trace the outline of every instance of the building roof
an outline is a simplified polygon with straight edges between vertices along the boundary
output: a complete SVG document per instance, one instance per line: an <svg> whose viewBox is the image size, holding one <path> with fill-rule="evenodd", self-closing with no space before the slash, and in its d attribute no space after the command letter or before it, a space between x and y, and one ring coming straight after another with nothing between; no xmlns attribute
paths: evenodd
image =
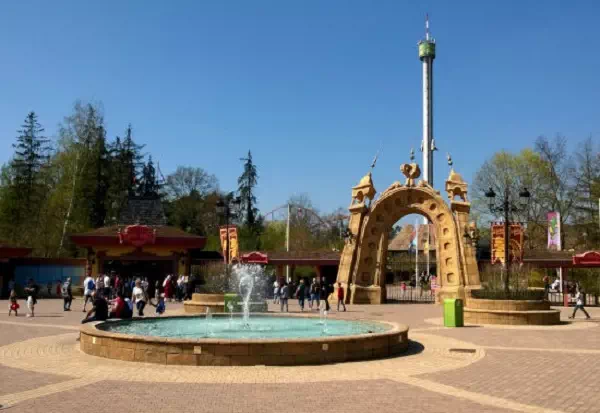
<svg viewBox="0 0 600 413"><path fill-rule="evenodd" d="M263 252L255 251L253 252L245 252L240 255L242 262L253 262L266 263L270 265L305 265L309 266L316 265L338 265L342 254L338 251L289 251Z"/></svg>
<svg viewBox="0 0 600 413"><path fill-rule="evenodd" d="M414 237L414 225L404 225L392 240L389 241L388 246L388 251L406 251L410 249L410 246ZM427 237L428 229L426 225L418 225L418 242L419 250L424 250ZM429 247L430 251L435 251L436 247L435 238L435 231L432 227L429 232L430 234L430 245Z"/></svg>
<svg viewBox="0 0 600 413"><path fill-rule="evenodd" d="M126 205L121 212L119 219L119 223L122 225L130 225L137 224L157 226L160 225L166 225L167 222L161 200L158 196L146 196L144 197L130 196L127 201Z"/></svg>
<svg viewBox="0 0 600 413"><path fill-rule="evenodd" d="M188 233L178 228L169 226L152 226L151 229L155 231L155 238L154 245L168 245L185 247L190 248L203 248L206 242L206 237L204 237ZM71 240L77 245L82 247L108 245L117 245L121 243L119 236L119 231L127 228L119 225L113 225L92 230L84 233L74 234L70 236Z"/></svg>
<svg viewBox="0 0 600 413"><path fill-rule="evenodd" d="M32 250L31 248L22 247L18 247L10 244L3 240L0 240L0 258L4 259L9 258L17 258L26 256L30 254Z"/></svg>

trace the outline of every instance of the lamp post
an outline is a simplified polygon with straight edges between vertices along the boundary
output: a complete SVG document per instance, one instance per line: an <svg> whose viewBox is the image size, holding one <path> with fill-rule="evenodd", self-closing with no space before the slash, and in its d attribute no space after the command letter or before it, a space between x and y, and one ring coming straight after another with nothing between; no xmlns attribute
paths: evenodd
<svg viewBox="0 0 600 413"><path fill-rule="evenodd" d="M509 243L510 213L522 212L528 208L530 194L526 187L519 192L519 204L515 204L511 198L510 190L507 184L504 190L503 200L496 204L495 202L496 194L491 187L485 192L485 196L489 199L489 209L492 214L500 213L504 213L504 264L506 272L505 283L505 290L508 294L509 288L510 267L509 258Z"/></svg>
<svg viewBox="0 0 600 413"><path fill-rule="evenodd" d="M233 197L233 193L229 193L226 197L220 199L216 204L216 209L218 214L225 216L226 222L226 252L225 261L228 265L230 261L230 243L229 226L231 211L234 207L239 207L241 202L239 197Z"/></svg>

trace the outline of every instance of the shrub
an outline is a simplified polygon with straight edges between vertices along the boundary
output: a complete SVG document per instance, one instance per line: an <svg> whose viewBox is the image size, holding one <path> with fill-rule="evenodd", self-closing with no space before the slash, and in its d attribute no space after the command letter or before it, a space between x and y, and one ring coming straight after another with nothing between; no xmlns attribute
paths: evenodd
<svg viewBox="0 0 600 413"><path fill-rule="evenodd" d="M544 290L511 290L507 293L505 290L495 289L483 289L479 290L472 290L472 297L478 299L505 300L544 300Z"/></svg>

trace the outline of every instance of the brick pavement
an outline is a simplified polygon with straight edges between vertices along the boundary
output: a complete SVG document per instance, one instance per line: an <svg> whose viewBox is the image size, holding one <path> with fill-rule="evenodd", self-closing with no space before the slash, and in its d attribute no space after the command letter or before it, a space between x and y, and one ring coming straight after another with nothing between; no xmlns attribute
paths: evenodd
<svg viewBox="0 0 600 413"><path fill-rule="evenodd" d="M236 367L188 368L127 363L88 356L78 351L76 329L83 315L81 311L63 312L60 300L40 300L35 319L16 318L0 314L0 383L13 382L11 387L0 385L0 404L12 404L10 411L37 412L69 411L81 408L86 393L104 394L105 403L88 405L95 411L140 411L139 407L167 411L237 412L242 411L366 411L373 408L379 411L474 412L516 411L534 413L582 411L587 412L600 411L600 396L593 386L600 370L600 328L597 323L563 326L541 329L470 328L448 329L431 324L425 320L441 317L441 307L434 305L349 306L347 313L330 312L330 317L349 319L377 319L394 321L411 325L409 336L414 342L408 355L390 359L322 366L282 367ZM168 315L182 311L180 304L168 304ZM474 348L475 353L453 353L449 348ZM589 309L596 321L600 320L600 309ZM579 376L575 366L584 365L584 373ZM299 311L296 302L290 302L290 310ZM73 309L82 307L79 301Z"/></svg>
<svg viewBox="0 0 600 413"><path fill-rule="evenodd" d="M367 412L375 408L378 413L416 412L445 413L449 412L446 397L420 388L387 380L373 380L366 382L343 382L309 383L292 385L278 384L257 385L251 384L229 384L225 385L207 384L198 385L188 384L151 384L131 383L127 385L127 391L123 393L121 382L107 381L58 394L30 400L18 406L24 411L31 412L63 413L91 407L86 401L86 394L96 394L107 403L94 404L92 411L97 413L121 411L131 411L132 408L141 407L138 411L159 411L163 413L201 412L222 413L253 412L270 413L293 412ZM504 409L487 406L467 401L457 400L453 405L453 412L504 413L509 411Z"/></svg>
<svg viewBox="0 0 600 413"><path fill-rule="evenodd" d="M600 364L597 360L600 355L600 351L597 347L599 354L594 355L582 354L565 354L555 353L550 355L542 351L515 351L487 350L485 358L478 362L457 370L426 374L418 377L461 388L467 388L471 391L511 400L521 403L570 412L592 413L600 411L600 398L597 381L600 376Z"/></svg>

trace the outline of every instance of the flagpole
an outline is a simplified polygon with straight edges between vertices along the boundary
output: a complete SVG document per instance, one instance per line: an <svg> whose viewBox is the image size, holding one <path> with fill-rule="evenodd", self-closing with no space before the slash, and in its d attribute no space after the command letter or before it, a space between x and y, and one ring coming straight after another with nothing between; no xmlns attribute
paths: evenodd
<svg viewBox="0 0 600 413"><path fill-rule="evenodd" d="M289 245L290 237L290 222L291 206L288 202L287 218L286 233L286 252L288 252L289 254L290 248L290 243ZM286 265L286 280L289 284L290 280L290 269L289 265L290 264Z"/></svg>
<svg viewBox="0 0 600 413"><path fill-rule="evenodd" d="M427 234L426 245L427 247L425 253L426 253L427 269L427 273L428 279L430 276L430 224L427 224Z"/></svg>
<svg viewBox="0 0 600 413"><path fill-rule="evenodd" d="M418 217L415 222L415 288L419 283L418 262L418 253L419 247L418 243L419 233L418 229L419 227L418 221L419 223Z"/></svg>

